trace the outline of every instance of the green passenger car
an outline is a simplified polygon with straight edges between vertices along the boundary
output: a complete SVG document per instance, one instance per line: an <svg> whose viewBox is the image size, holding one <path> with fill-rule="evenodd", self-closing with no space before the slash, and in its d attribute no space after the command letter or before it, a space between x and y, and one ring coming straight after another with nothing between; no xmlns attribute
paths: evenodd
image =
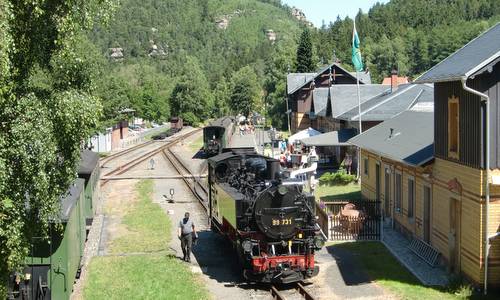
<svg viewBox="0 0 500 300"><path fill-rule="evenodd" d="M84 179L77 179L69 189L68 193L61 198L61 211L59 217L51 224L50 241L34 237L30 251L30 256L26 258L26 267L22 274L12 274L9 284L9 299L69 299L72 292L73 284L81 263L86 236L85 230L84 183Z"/></svg>
<svg viewBox="0 0 500 300"><path fill-rule="evenodd" d="M100 173L99 162L99 155L96 153L89 150L83 150L81 153L81 158L78 169L78 177L85 179L85 186L84 190L85 198L84 210L85 210L86 225L89 226L92 224L93 216L95 215L97 202L99 195L99 177Z"/></svg>

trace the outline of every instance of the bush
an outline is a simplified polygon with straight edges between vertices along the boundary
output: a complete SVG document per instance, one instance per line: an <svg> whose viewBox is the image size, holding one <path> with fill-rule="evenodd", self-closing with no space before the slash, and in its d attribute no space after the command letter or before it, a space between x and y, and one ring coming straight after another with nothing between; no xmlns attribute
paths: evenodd
<svg viewBox="0 0 500 300"><path fill-rule="evenodd" d="M319 184L322 185L344 185L348 184L352 182L356 179L356 175L347 174L346 170L342 168L341 168L336 172L332 173L328 172L324 173L319 179Z"/></svg>

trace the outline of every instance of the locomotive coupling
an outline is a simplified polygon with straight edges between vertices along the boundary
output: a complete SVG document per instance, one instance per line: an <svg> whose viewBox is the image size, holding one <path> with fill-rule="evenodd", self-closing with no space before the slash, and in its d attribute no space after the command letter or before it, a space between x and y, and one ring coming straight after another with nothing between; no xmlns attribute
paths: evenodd
<svg viewBox="0 0 500 300"><path fill-rule="evenodd" d="M249 240L245 240L242 242L242 246L243 250L247 253L250 253L252 250L253 245L251 241Z"/></svg>
<svg viewBox="0 0 500 300"><path fill-rule="evenodd" d="M314 237L313 242L315 250L319 250L323 247L325 243L324 239L320 236L319 237L318 235Z"/></svg>

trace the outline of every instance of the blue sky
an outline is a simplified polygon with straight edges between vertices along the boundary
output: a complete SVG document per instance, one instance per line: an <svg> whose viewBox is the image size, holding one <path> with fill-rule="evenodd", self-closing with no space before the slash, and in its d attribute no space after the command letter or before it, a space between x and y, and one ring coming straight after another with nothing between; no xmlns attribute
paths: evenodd
<svg viewBox="0 0 500 300"><path fill-rule="evenodd" d="M348 16L352 19L357 13L360 7L366 13L372 5L378 2L387 4L388 0L282 0L282 2L290 6L294 6L300 9L305 13L306 17L309 21L313 22L316 27L320 27L323 19L327 25L328 24L335 21L338 14L342 19Z"/></svg>

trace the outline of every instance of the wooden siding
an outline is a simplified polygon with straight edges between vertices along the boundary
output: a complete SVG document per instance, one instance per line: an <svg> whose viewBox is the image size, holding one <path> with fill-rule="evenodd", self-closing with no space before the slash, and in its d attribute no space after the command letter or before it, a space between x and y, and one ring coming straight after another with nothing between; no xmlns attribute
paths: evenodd
<svg viewBox="0 0 500 300"><path fill-rule="evenodd" d="M311 126L311 121L306 114L302 113L291 112L291 129L292 133L295 133L301 130L306 129Z"/></svg>
<svg viewBox="0 0 500 300"><path fill-rule="evenodd" d="M459 118L459 162L465 165L478 168L482 166L481 143L482 141L481 136L482 130L481 103L479 97L463 90L461 82L455 81L456 82L435 83L434 92L434 103L435 119L434 117L435 156L445 159L456 161L457 160L448 156L448 99L454 96L459 98L459 109L460 113Z"/></svg>
<svg viewBox="0 0 500 300"><path fill-rule="evenodd" d="M379 163L381 167L380 188L380 199L384 208L385 200L389 198L389 205L392 210L394 195L394 172L402 172L402 208L400 213L391 213L398 228L402 231L413 236L423 239L424 231L424 194L423 196L424 186L431 187L430 236L430 244L440 252L444 263L450 263L450 201L459 200L461 211L460 238L460 269L462 273L476 284L482 284L484 277L483 239L484 235L484 198L482 185L485 175L483 170L469 167L447 160L436 158L432 166L427 171L432 170L432 174L429 179L423 176L423 168L416 168L399 163L362 149L362 161L368 157L368 176L361 172L362 194L364 198L376 199L376 164ZM494 287L500 287L500 237L491 244L489 260L489 282ZM491 186L490 219L488 233L492 235L500 230L500 186ZM415 178L415 205L414 218L407 218L408 204L408 178ZM391 187L389 197L385 196L385 178L384 174L386 166L392 170L390 175ZM448 183L455 180L459 183L461 189L450 189ZM500 175L500 169L493 172Z"/></svg>
<svg viewBox="0 0 500 300"><path fill-rule="evenodd" d="M340 122L330 117L325 117L319 116L315 121L315 127L312 127L322 132L327 132L331 131L340 130L342 127Z"/></svg>
<svg viewBox="0 0 500 300"><path fill-rule="evenodd" d="M500 142L498 138L500 134L500 104L499 100L500 94L500 63L497 63L493 68L491 73L487 72L477 76L472 80L467 80L467 85L486 94L490 97L490 121L491 131L490 136L491 140L490 149L491 156L490 157L490 163L493 168L500 168Z"/></svg>
<svg viewBox="0 0 500 300"><path fill-rule="evenodd" d="M449 157L447 152L448 148L448 113L447 108L448 98L455 96L459 98L459 109L460 113L459 120L460 125L459 146L459 157L458 162L467 166L478 168L484 168L484 157L485 153L484 146L484 121L485 105L477 95L464 91L460 81L435 83L434 93L435 105L434 103L435 119L435 157L456 161L458 160ZM496 63L493 67L491 73L487 71L477 76L473 79L467 80L467 86L486 94L490 97L490 123L491 127L490 138L490 150L491 154L490 159L490 164L492 169L500 168L500 143L499 139L500 131L500 64Z"/></svg>
<svg viewBox="0 0 500 300"><path fill-rule="evenodd" d="M289 95L290 99L290 106L292 111L302 113L309 112L311 107L312 97L312 92L313 89L308 87L299 90L298 91L291 95Z"/></svg>
<svg viewBox="0 0 500 300"><path fill-rule="evenodd" d="M413 167L396 162L365 150L362 150L362 161L368 157L368 176L361 172L362 192L363 197L374 200L376 199L376 164L380 164L380 199L382 203L382 207L385 208L385 201L388 200L391 211L390 214L399 225L404 228L404 231L423 239L423 185L431 186L431 182L422 176L423 169ZM395 199L395 184L394 175L397 171L402 174L402 203L400 212L393 212L393 199ZM415 179L414 218L408 218L408 178ZM388 166L391 171L389 178L391 187L389 197L386 197L385 190L385 179L384 172Z"/></svg>
<svg viewBox="0 0 500 300"><path fill-rule="evenodd" d="M433 244L442 253L445 258L449 260L448 245L446 237L449 231L449 199L454 198L461 201L461 228L461 270L467 277L477 284L483 283L484 277L484 264L483 249L485 224L484 223L484 190L483 185L485 178L484 170L472 168L442 159L436 158L433 167L433 203L437 206L432 209L439 215L434 219L436 223L434 226L438 234L433 235ZM488 235L492 235L500 230L500 186L491 186L491 199L489 217ZM489 259L489 283L494 287L500 287L500 238L491 243ZM461 194L449 189L447 182L455 179L460 183L462 190ZM494 170L493 173L500 174L500 170Z"/></svg>

